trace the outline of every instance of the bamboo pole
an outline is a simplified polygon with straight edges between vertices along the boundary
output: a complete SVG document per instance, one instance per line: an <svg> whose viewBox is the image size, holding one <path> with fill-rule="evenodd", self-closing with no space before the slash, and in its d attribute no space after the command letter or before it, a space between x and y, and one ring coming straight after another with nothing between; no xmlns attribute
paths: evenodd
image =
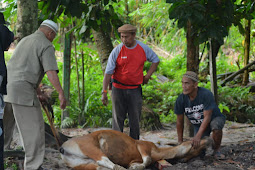
<svg viewBox="0 0 255 170"><path fill-rule="evenodd" d="M70 75L71 55L71 37L70 33L66 33L65 36L65 45L64 54L63 71L63 84L64 94L67 99L67 100L69 104L70 92ZM65 111L62 111L61 120L62 121L67 117L69 117L69 114L67 110L63 110Z"/></svg>
<svg viewBox="0 0 255 170"><path fill-rule="evenodd" d="M250 20L246 20L245 33L244 49L244 66L245 66L249 63L250 49L250 40L251 24L251 20L249 19ZM242 85L243 83L243 85L247 85L249 80L249 74L248 70L244 70L243 79Z"/></svg>
<svg viewBox="0 0 255 170"><path fill-rule="evenodd" d="M82 61L82 111L84 109L85 95L85 76L84 61L84 56L83 49L81 53Z"/></svg>
<svg viewBox="0 0 255 170"><path fill-rule="evenodd" d="M241 73L245 70L249 68L251 66L255 64L255 59L254 61L250 63L243 68L236 72L235 72L229 76L221 82L221 86L225 86L226 83L230 81L236 76Z"/></svg>
<svg viewBox="0 0 255 170"><path fill-rule="evenodd" d="M75 58L76 71L77 77L77 83L78 97L78 105L80 109L81 107L81 101L80 88L79 73L78 68L78 64L77 53L76 38L74 34L73 33L73 38L74 42L73 40L75 53L74 59ZM73 19L72 17L72 26L74 29L74 24Z"/></svg>
<svg viewBox="0 0 255 170"><path fill-rule="evenodd" d="M52 132L56 140L56 142L59 149L62 144L63 143L60 137L59 136L58 132L55 127L53 123L52 115L51 117L49 113L49 112L45 105L46 104L41 103L41 107L42 106L45 113L49 121ZM49 105L48 102L47 105Z"/></svg>

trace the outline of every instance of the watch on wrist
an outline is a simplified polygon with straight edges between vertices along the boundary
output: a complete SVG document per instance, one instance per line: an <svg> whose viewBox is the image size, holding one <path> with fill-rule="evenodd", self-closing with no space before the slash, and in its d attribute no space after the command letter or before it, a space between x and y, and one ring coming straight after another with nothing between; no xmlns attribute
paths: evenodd
<svg viewBox="0 0 255 170"><path fill-rule="evenodd" d="M107 93L107 90L102 90L101 94L106 93Z"/></svg>

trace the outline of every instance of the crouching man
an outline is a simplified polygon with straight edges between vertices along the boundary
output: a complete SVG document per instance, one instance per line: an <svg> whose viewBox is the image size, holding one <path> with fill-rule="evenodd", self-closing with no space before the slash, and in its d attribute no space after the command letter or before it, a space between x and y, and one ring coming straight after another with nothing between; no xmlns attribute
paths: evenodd
<svg viewBox="0 0 255 170"><path fill-rule="evenodd" d="M200 145L200 140L205 136L210 136L212 130L212 137L214 141L214 155L216 159L224 159L224 155L220 153L220 148L222 137L222 130L224 126L225 122L225 117L220 111L216 103L215 102L213 94L208 90L204 88L198 86L198 77L196 73L191 71L188 71L183 75L182 82L183 93L179 95L176 101L174 111L177 116L177 127L178 143L182 143L183 141L184 117L184 113L193 125L194 129L194 136L192 140L193 147L196 148ZM206 155L204 151L201 155L202 156Z"/></svg>

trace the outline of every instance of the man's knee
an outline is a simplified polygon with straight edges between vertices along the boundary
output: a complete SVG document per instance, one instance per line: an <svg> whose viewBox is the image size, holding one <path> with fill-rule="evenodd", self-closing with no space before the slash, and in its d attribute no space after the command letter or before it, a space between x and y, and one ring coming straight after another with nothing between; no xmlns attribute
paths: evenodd
<svg viewBox="0 0 255 170"><path fill-rule="evenodd" d="M225 117L216 117L211 121L210 126L212 131L217 130L221 130L221 132L223 128L225 123Z"/></svg>
<svg viewBox="0 0 255 170"><path fill-rule="evenodd" d="M222 129L215 129L213 130L212 131L213 135L222 136L222 132L223 133Z"/></svg>

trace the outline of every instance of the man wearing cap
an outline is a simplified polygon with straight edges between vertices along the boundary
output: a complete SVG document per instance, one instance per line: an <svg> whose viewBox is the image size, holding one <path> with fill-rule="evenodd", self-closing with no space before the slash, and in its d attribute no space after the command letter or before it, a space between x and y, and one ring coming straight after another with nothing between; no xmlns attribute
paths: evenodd
<svg viewBox="0 0 255 170"><path fill-rule="evenodd" d="M183 141L184 113L193 125L194 129L193 145L194 149L200 145L200 140L205 136L210 136L212 130L212 137L214 141L214 156L219 159L225 157L219 151L221 143L222 137L222 130L224 126L225 122L225 117L220 111L216 103L215 102L213 94L207 89L198 86L198 77L196 73L191 71L188 71L183 75L182 82L183 93L179 95L176 101L174 111L177 116L177 125L178 143L182 143ZM201 155L203 157L205 154L205 150Z"/></svg>
<svg viewBox="0 0 255 170"><path fill-rule="evenodd" d="M1 11L0 14L0 170L3 170L4 168L3 152L4 142L3 123L4 102L3 97L6 93L7 75L6 65L5 62L4 51L6 51L8 50L10 45L14 40L14 34L3 24L6 24L3 13Z"/></svg>
<svg viewBox="0 0 255 170"><path fill-rule="evenodd" d="M142 91L141 84L147 84L153 73L156 69L159 63L159 59L157 55L146 45L139 41L135 39L137 29L134 25L126 24L118 28L118 32L120 33L122 43L115 47L109 56L103 82L102 99L103 104L107 105L108 101L107 96L107 91L111 78L112 80L112 113L113 117L112 122L112 129L123 132L124 120L126 119L126 115L128 114L130 131L130 136L135 139L139 139L140 134L140 130L139 125L141 113L142 105ZM146 75L143 75L143 69L145 61L152 62L151 66Z"/></svg>
<svg viewBox="0 0 255 170"><path fill-rule="evenodd" d="M45 151L45 134L44 123L39 100L43 101L47 99L41 92L39 87L38 87L46 72L48 78L59 94L60 106L61 109L65 109L66 105L66 101L62 87L61 87L57 73L58 69L57 63L55 57L55 51L52 42L56 35L58 30L58 27L56 23L50 20L44 20L36 32L23 38L16 47L12 57L8 63L7 68L8 74L7 95L5 98L6 105L4 115L5 142L8 143L13 133L13 121L16 122L25 153L24 168L26 170L38 170L43 162Z"/></svg>

